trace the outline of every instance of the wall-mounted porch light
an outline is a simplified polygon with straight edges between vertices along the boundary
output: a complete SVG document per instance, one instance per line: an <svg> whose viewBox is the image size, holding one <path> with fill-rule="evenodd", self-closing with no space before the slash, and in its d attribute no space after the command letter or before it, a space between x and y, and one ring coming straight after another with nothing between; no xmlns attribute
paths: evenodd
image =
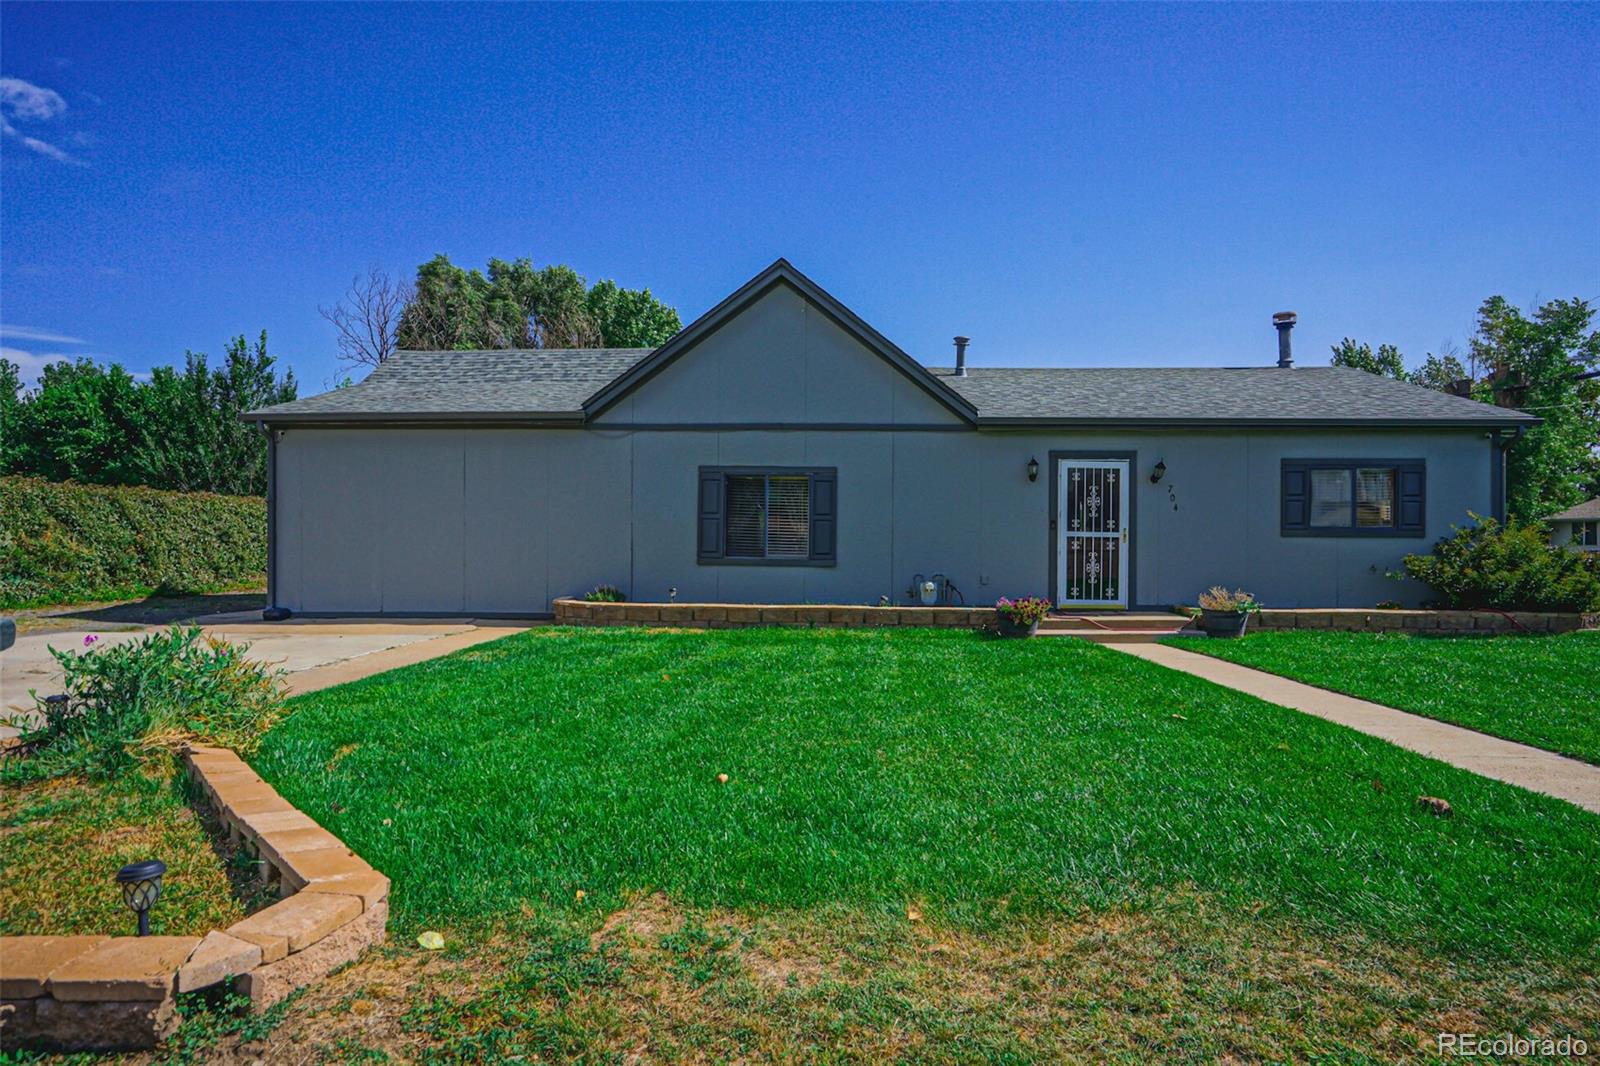
<svg viewBox="0 0 1600 1066"><path fill-rule="evenodd" d="M1157 485L1162 479L1166 471L1166 467L1164 461L1158 461L1154 467L1150 476L1150 482Z"/></svg>
<svg viewBox="0 0 1600 1066"><path fill-rule="evenodd" d="M1026 466L1027 479L1031 482L1037 481L1039 470L1039 464L1036 458L1031 457Z"/></svg>
<svg viewBox="0 0 1600 1066"><path fill-rule="evenodd" d="M136 913L138 936L149 936L149 910L160 896L162 875L166 872L166 865L158 860L147 860L122 867L116 875L116 880L121 886L125 904Z"/></svg>

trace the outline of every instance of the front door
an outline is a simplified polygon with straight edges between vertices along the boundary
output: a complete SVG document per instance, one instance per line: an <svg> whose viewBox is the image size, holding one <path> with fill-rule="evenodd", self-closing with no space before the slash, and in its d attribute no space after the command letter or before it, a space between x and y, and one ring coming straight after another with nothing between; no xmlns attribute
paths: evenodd
<svg viewBox="0 0 1600 1066"><path fill-rule="evenodd" d="M1128 481L1129 461L1118 459L1061 459L1058 470L1058 509L1057 605L1064 607L1126 607L1128 603L1129 494Z"/></svg>

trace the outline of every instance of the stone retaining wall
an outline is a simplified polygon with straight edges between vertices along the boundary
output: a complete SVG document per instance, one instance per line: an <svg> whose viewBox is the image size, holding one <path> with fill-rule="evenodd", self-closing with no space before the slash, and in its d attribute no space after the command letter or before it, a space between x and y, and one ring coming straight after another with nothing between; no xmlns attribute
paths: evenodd
<svg viewBox="0 0 1600 1066"><path fill-rule="evenodd" d="M869 627L896 626L984 627L992 624L995 614L993 607L937 607L837 605L591 602L563 597L553 602L556 624L599 626L627 625L718 629L755 626L811 627ZM1413 631L1449 635L1482 635L1568 632L1597 624L1597 618L1574 613L1412 610L1350 609L1264 609L1251 620L1252 630L1315 629L1350 631Z"/></svg>
<svg viewBox="0 0 1600 1066"><path fill-rule="evenodd" d="M1486 610L1386 610L1370 609L1299 609L1285 610L1263 609L1251 620L1250 627L1256 630L1314 629L1342 631L1400 631L1447 635L1509 635L1523 633L1546 634L1574 631L1593 624L1596 619L1575 613L1529 612L1502 612Z"/></svg>
<svg viewBox="0 0 1600 1066"><path fill-rule="evenodd" d="M906 626L979 627L992 623L996 611L991 607L941 607L834 605L789 605L678 603L609 603L557 598L553 605L556 624L601 626L630 625L720 629L756 626L807 627L861 627Z"/></svg>
<svg viewBox="0 0 1600 1066"><path fill-rule="evenodd" d="M230 981L259 1011L357 957L364 948L385 939L389 881L303 813L295 809L230 750L192 745L184 758L193 779L209 799L232 840L261 861L262 874L284 898L224 930L213 930L204 937L32 936L0 938L0 1044L66 1051L152 1048L179 1024L174 995Z"/></svg>

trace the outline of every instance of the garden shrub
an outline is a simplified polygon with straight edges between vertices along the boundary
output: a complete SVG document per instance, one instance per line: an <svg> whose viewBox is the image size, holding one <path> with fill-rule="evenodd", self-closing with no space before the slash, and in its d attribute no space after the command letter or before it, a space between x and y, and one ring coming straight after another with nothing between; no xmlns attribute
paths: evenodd
<svg viewBox="0 0 1600 1066"><path fill-rule="evenodd" d="M59 483L27 478L0 478L0 609L100 599L134 598L158 590L174 594L210 592L261 582L266 566L266 510L263 498Z"/></svg>
<svg viewBox="0 0 1600 1066"><path fill-rule="evenodd" d="M87 636L84 651L50 649L64 670L65 701L50 702L35 696L44 724L22 738L33 750L26 758L6 760L5 777L28 779L78 773L97 778L119 774L144 756L174 751L189 740L226 746L247 754L281 709L280 671L245 656L249 645L237 645L204 635L198 626L174 626L124 644L95 646L97 637Z"/></svg>
<svg viewBox="0 0 1600 1066"><path fill-rule="evenodd" d="M1600 611L1600 553L1578 552L1550 544L1543 526L1512 521L1503 526L1493 519L1474 516L1476 526L1457 527L1452 535L1437 542L1431 554L1405 556L1405 572L1428 585L1436 595L1432 605L1449 609L1489 609L1576 612Z"/></svg>
<svg viewBox="0 0 1600 1066"><path fill-rule="evenodd" d="M622 602L626 599L620 589L613 585L603 584L583 594L583 600L590 602L605 602L609 603Z"/></svg>

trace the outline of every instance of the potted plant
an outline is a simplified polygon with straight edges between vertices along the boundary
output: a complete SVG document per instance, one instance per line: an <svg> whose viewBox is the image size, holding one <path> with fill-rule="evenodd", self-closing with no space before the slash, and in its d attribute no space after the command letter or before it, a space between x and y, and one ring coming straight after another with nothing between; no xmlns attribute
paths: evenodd
<svg viewBox="0 0 1600 1066"><path fill-rule="evenodd" d="M1226 638L1237 638L1244 635L1251 614L1260 610L1260 604L1253 595L1242 590L1230 591L1222 586L1214 586L1198 598L1201 611L1201 628L1209 637Z"/></svg>
<svg viewBox="0 0 1600 1066"><path fill-rule="evenodd" d="M1040 622L1052 608L1050 600L1039 597L1028 597L1013 599L1002 597L995 603L997 631L1000 635L1010 637L1026 637L1036 634Z"/></svg>

